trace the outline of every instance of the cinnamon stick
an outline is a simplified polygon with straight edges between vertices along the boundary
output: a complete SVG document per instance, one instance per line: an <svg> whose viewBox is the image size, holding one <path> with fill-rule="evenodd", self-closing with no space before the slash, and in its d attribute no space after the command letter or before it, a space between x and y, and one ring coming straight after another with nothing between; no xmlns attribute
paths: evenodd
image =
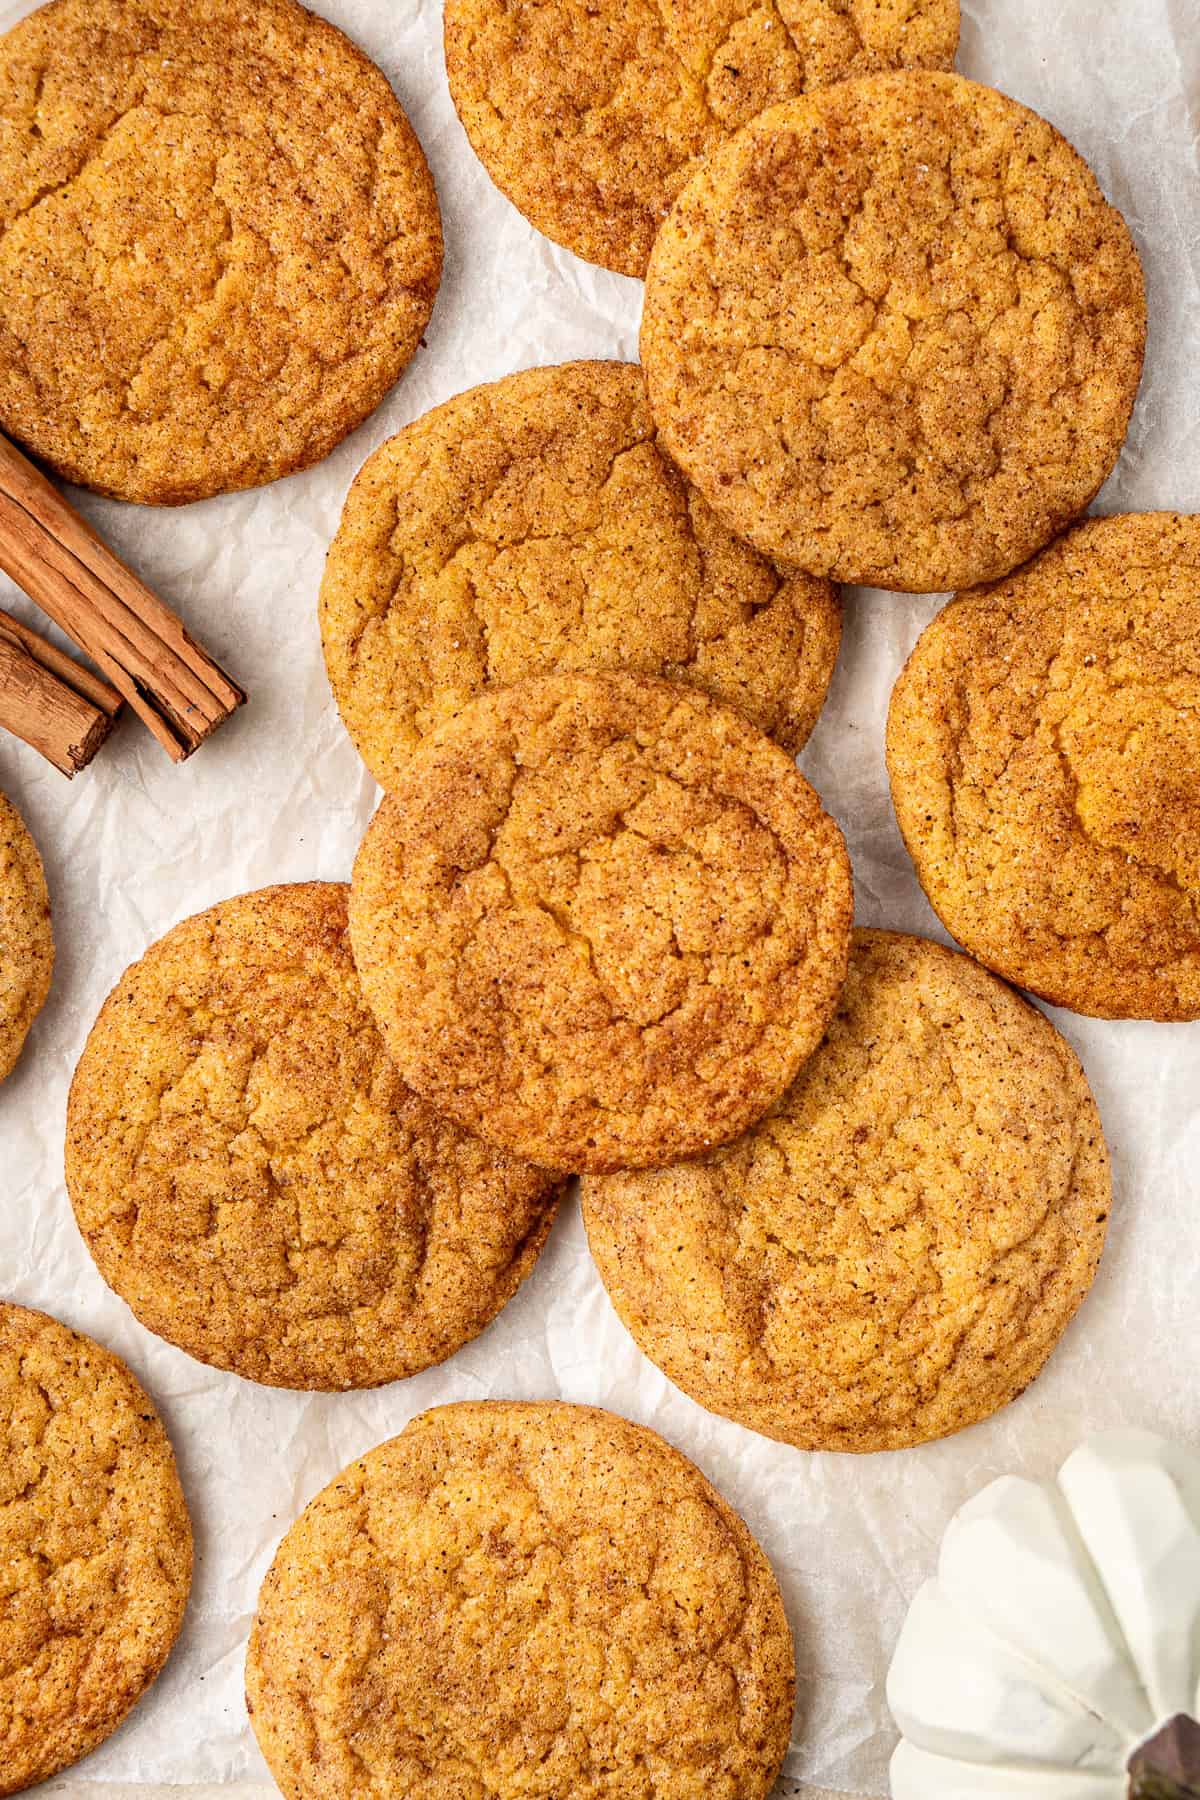
<svg viewBox="0 0 1200 1800"><path fill-rule="evenodd" d="M111 731L123 700L114 688L8 614L0 611L0 725L22 738L69 778L89 763Z"/></svg>
<svg viewBox="0 0 1200 1800"><path fill-rule="evenodd" d="M1134 1753L1128 1764L1130 1800L1197 1800L1200 1795L1200 1724L1190 1717L1180 1714L1170 1719Z"/></svg>
<svg viewBox="0 0 1200 1800"><path fill-rule="evenodd" d="M245 699L244 691L198 645L167 606L109 550L96 533L22 453L0 435L0 566L91 657L176 762L188 757Z"/></svg>

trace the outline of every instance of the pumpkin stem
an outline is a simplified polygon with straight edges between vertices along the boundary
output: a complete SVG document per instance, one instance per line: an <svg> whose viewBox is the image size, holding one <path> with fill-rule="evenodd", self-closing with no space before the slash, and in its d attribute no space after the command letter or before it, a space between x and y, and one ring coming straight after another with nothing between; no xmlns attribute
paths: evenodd
<svg viewBox="0 0 1200 1800"><path fill-rule="evenodd" d="M1200 1800L1200 1724L1183 1714L1172 1719L1135 1752L1129 1763L1129 1800Z"/></svg>

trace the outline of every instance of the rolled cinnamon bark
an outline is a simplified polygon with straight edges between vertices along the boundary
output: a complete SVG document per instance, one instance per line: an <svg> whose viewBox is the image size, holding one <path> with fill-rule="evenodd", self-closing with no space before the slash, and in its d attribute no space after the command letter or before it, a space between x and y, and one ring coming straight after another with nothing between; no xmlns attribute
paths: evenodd
<svg viewBox="0 0 1200 1800"><path fill-rule="evenodd" d="M18 735L70 778L90 762L110 732L123 701L116 689L8 614L0 611L0 725Z"/></svg>
<svg viewBox="0 0 1200 1800"><path fill-rule="evenodd" d="M1200 1724L1182 1713L1172 1719L1131 1757L1129 1765L1129 1800L1200 1800Z"/></svg>
<svg viewBox="0 0 1200 1800"><path fill-rule="evenodd" d="M92 659L176 761L185 759L247 698L242 690L198 645L170 609L112 553L95 532L24 455L0 435L0 566Z"/></svg>

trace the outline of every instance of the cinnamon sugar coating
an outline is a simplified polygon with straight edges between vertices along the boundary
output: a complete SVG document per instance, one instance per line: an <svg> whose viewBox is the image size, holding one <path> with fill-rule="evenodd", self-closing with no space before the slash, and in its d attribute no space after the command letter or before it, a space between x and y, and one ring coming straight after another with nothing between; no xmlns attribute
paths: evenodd
<svg viewBox="0 0 1200 1800"><path fill-rule="evenodd" d="M448 0L445 16L445 53L451 93L473 147L497 185L539 230L582 257L627 275L643 277L655 233L691 174L734 131L772 104L829 83L894 67L951 68L959 35L959 0L731 0Z"/></svg>
<svg viewBox="0 0 1200 1800"><path fill-rule="evenodd" d="M41 1313L0 1301L0 1795L15 1794L57 1773L97 1747L112 1733L158 1674L179 1632L191 1581L193 1538L170 1444L150 1400L123 1362L97 1343Z"/></svg>
<svg viewBox="0 0 1200 1800"><path fill-rule="evenodd" d="M422 151L384 75L332 25L288 0L51 0L0 38L0 424L65 478L120 498L167 505L267 482L320 460L379 403L415 353L441 277L442 241L436 195Z"/></svg>
<svg viewBox="0 0 1200 1800"><path fill-rule="evenodd" d="M0 793L0 1081L15 1067L31 1026L48 996L54 961L54 947L49 900L41 858L17 809Z"/></svg>
<svg viewBox="0 0 1200 1800"><path fill-rule="evenodd" d="M920 880L946 927L971 953L1007 978L1073 1010L1100 1016L1187 1020L1200 1012L1200 518L1163 513L1086 520L1011 579L958 597L927 626L893 692L887 734L888 764L897 816Z"/></svg>
<svg viewBox="0 0 1200 1800"><path fill-rule="evenodd" d="M694 1466L651 1431L596 1409L553 1403L482 1402L438 1407L342 1472L306 1509L284 1538L263 1586L247 1661L248 1705L260 1746L287 1800L358 1800L367 1792L417 1800L767 1800L787 1746L795 1685L792 1644L778 1589L766 1559L746 1527Z"/></svg>
<svg viewBox="0 0 1200 1800"><path fill-rule="evenodd" d="M852 902L850 871L841 835L785 752L728 709L679 684L625 674L544 677L482 694L416 750L371 824L355 862L350 935L366 995L403 1076L436 1107L486 1138L550 1168L599 1169L667 1162L732 1138L772 1103L820 1039L844 975Z"/></svg>
<svg viewBox="0 0 1200 1800"><path fill-rule="evenodd" d="M370 457L350 491L321 586L320 619L326 664L342 716L374 776L388 789L421 738L486 686L557 671L620 668L687 681L735 707L794 753L812 730L831 676L840 638L840 600L829 582L778 570L726 531L700 496L685 484L656 443L640 369L616 362L579 362L530 370L466 392L419 418Z"/></svg>
<svg viewBox="0 0 1200 1800"><path fill-rule="evenodd" d="M178 925L125 972L93 1027L72 1084L68 1113L66 1179L80 1228L104 1277L148 1327L202 1360L270 1385L324 1389L370 1386L408 1376L444 1359L488 1325L532 1269L555 1215L561 1184L541 1170L489 1148L428 1107L400 1080L364 1001L346 935L347 887L318 882L270 888L224 902Z"/></svg>
<svg viewBox="0 0 1200 1800"><path fill-rule="evenodd" d="M1037 1375L1090 1287L1103 1246L1111 1197L1108 1157L1094 1102L1075 1054L1043 1016L971 961L924 940L876 931L856 931L846 986L824 1042L771 1112L741 1139L711 1156L669 1169L585 1179L584 1211L591 1248L617 1311L645 1353L700 1404L802 1449L865 1452L910 1446L963 1429L1013 1400Z"/></svg>
<svg viewBox="0 0 1200 1800"><path fill-rule="evenodd" d="M1007 574L1086 508L1117 460L1138 388L1147 327L1143 278L1130 233L1081 158L1047 122L1003 95L950 74L903 72L844 83L768 110L710 158L685 189L657 238L648 274L640 345L651 405L665 447L729 529L775 559L839 581L918 592L965 586Z"/></svg>

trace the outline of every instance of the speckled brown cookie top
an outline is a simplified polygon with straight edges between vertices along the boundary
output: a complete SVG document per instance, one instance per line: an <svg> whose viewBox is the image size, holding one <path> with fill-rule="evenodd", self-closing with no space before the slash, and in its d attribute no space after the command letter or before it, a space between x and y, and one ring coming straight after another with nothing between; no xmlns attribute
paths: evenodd
<svg viewBox="0 0 1200 1800"><path fill-rule="evenodd" d="M159 1672L177 1636L189 1591L192 1563L191 1531L171 1449L154 1407L123 1362L98 1344L39 1312L0 1302L0 1795L16 1794L77 1761L111 1734Z"/></svg>
<svg viewBox="0 0 1200 1800"><path fill-rule="evenodd" d="M370 826L354 867L351 937L365 992L403 1075L438 1108L489 1139L556 1169L601 1169L668 1162L732 1138L773 1102L820 1039L844 975L852 904L850 871L841 835L787 755L737 715L690 688L649 678L613 674L545 677L483 694L418 748Z"/></svg>
<svg viewBox="0 0 1200 1800"><path fill-rule="evenodd" d="M284 1539L261 1592L247 1663L248 1702L259 1743L287 1800L358 1800L365 1792L438 1800L765 1800L788 1744L794 1681L793 1648L774 1576L750 1532L695 1467L655 1434L606 1412L563 1404L486 1402L439 1407L347 1469L311 1503Z"/></svg>
<svg viewBox="0 0 1200 1800"><path fill-rule="evenodd" d="M1036 1376L1091 1284L1103 1245L1110 1202L1108 1161L1098 1116L1078 1060L1044 1017L969 960L920 939L859 930L843 995L826 1040L782 1101L749 1134L711 1157L671 1169L585 1180L584 1207L590 1244L614 1304L643 1351L699 1403L799 1448L861 1452L900 1448L958 1431L1009 1403Z"/></svg>
<svg viewBox="0 0 1200 1800"><path fill-rule="evenodd" d="M628 275L643 276L655 232L696 165L735 130L774 103L830 82L899 66L950 68L959 33L959 0L738 0L448 0L445 12L445 50L451 93L472 144L496 184L539 230L582 257Z"/></svg>
<svg viewBox="0 0 1200 1800"><path fill-rule="evenodd" d="M48 996L54 961L54 951L49 900L40 856L19 813L4 795L0 793L0 1081L10 1073L18 1060L30 1027Z"/></svg>
<svg viewBox="0 0 1200 1800"><path fill-rule="evenodd" d="M311 882L231 899L177 926L124 974L92 1030L73 1083L68 1110L67 1179L78 1222L103 1275L148 1327L202 1360L269 1384L303 1388L365 1387L410 1375L450 1355L492 1320L533 1266L556 1211L559 1184L543 1172L488 1148L430 1109L400 1081L362 997L346 933L347 887Z"/></svg>
<svg viewBox="0 0 1200 1800"><path fill-rule="evenodd" d="M839 85L769 110L713 156L687 187L658 237L648 276L641 342L652 408L665 446L731 529L775 558L838 580L921 592L961 586L1007 574L1086 507L1117 460L1138 385L1146 332L1142 269L1126 227L1074 150L1044 121L1004 96L951 75L900 72Z"/></svg>
<svg viewBox="0 0 1200 1800"><path fill-rule="evenodd" d="M284 0L53 0L0 40L0 425L69 479L125 499L169 504L266 482L321 459L378 404L411 358L430 313L440 276L441 232L433 184L417 140L382 73L330 24Z"/></svg>
<svg viewBox="0 0 1200 1800"><path fill-rule="evenodd" d="M728 533L657 448L640 369L624 363L582 362L531 370L470 391L426 414L374 453L352 487L322 584L320 614L327 668L342 715L373 775L389 788L420 738L488 685L556 671L617 667L690 682L739 709L793 753L807 740L828 686L840 637L840 604L832 585L805 575L785 576Z"/></svg>
<svg viewBox="0 0 1200 1800"><path fill-rule="evenodd" d="M893 692L888 725L888 762L897 816L922 884L948 930L979 960L1058 1004L1103 1017L1199 1018L1200 1003L1200 518L1151 513L1085 521L1010 580L957 597L925 630Z"/></svg>

